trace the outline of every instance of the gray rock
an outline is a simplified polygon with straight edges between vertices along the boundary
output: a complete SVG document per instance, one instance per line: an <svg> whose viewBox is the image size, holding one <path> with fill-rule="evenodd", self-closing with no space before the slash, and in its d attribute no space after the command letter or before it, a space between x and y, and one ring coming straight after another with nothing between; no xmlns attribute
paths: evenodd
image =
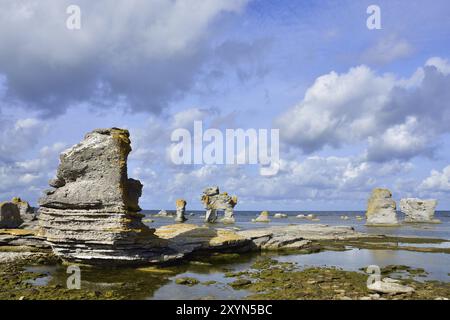
<svg viewBox="0 0 450 320"><path fill-rule="evenodd" d="M0 228L4 228L9 229L18 228L23 222L22 218L21 217L19 208L16 203L10 202L4 202L0 203Z"/></svg>
<svg viewBox="0 0 450 320"><path fill-rule="evenodd" d="M401 199L400 204L400 210L406 215L405 222L420 223L439 223L440 221L434 218L435 211L437 204L437 200L432 199L430 200L423 200L415 198L408 198L406 199Z"/></svg>
<svg viewBox="0 0 450 320"><path fill-rule="evenodd" d="M54 253L64 260L90 264L132 264L147 263L155 259L165 259L163 242L154 235L154 230L149 228L143 223L138 202L143 187L139 181L127 178L127 157L131 150L128 130L113 128L111 129L99 129L87 134L84 140L61 154L56 179L52 180L53 192L47 194L40 200L39 219L39 235L44 236L52 246Z"/></svg>
<svg viewBox="0 0 450 320"><path fill-rule="evenodd" d="M230 196L225 192L220 194L218 186L215 187L210 187L205 189L201 198L202 203L203 203L206 210L205 222L210 223L215 223L218 217L216 211L224 211L224 217L220 222L227 223L235 223L234 212L234 208L237 204L238 200L236 196Z"/></svg>
<svg viewBox="0 0 450 320"><path fill-rule="evenodd" d="M396 202L392 198L392 194L389 190L385 189L374 189L368 201L368 208L366 214L367 220L366 225L373 226L393 226L398 225L398 221L396 215Z"/></svg>

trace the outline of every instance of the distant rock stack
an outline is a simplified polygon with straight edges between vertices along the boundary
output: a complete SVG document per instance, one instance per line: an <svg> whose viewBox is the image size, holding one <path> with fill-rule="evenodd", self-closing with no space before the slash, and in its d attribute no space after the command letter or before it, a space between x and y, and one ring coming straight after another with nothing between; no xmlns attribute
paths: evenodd
<svg viewBox="0 0 450 320"><path fill-rule="evenodd" d="M36 216L33 209L29 204L29 203L25 201L18 197L14 197L11 201L13 203L17 205L20 212L20 215L23 221L27 222L32 221L36 219Z"/></svg>
<svg viewBox="0 0 450 320"><path fill-rule="evenodd" d="M235 223L234 212L234 208L237 204L238 200L236 196L230 196L225 192L220 194L218 186L206 188L203 192L203 194L201 199L203 203L206 210L205 222L212 223L216 222L217 218L217 211L224 211L224 217L220 222L227 223Z"/></svg>
<svg viewBox="0 0 450 320"><path fill-rule="evenodd" d="M408 198L406 199L401 199L400 204L400 209L406 216L404 221L412 223L440 223L440 221L434 218L435 211L437 204L437 200L432 199L430 200L423 200L415 198Z"/></svg>
<svg viewBox="0 0 450 320"><path fill-rule="evenodd" d="M371 226L393 226L398 225L398 221L396 215L396 202L392 198L392 193L387 189L374 189L368 202L368 206L366 214L367 220L366 225Z"/></svg>
<svg viewBox="0 0 450 320"><path fill-rule="evenodd" d="M140 209L138 202L143 186L139 181L127 178L127 158L131 149L128 131L116 128L110 129L98 129L86 135L83 141L62 153L56 178L49 182L52 187L40 201L39 218L39 234L47 239L56 254L64 260L92 264L138 264L160 259L162 241L154 235L154 231L141 222L143 215L138 213Z"/></svg>
<svg viewBox="0 0 450 320"><path fill-rule="evenodd" d="M177 200L176 201L176 216L175 221L178 222L184 222L188 219L185 216L185 210L187 202L183 199L179 199Z"/></svg>
<svg viewBox="0 0 450 320"><path fill-rule="evenodd" d="M23 223L23 221L21 217L19 208L15 203L11 202L4 202L0 203L0 228L8 229L12 229L17 228Z"/></svg>

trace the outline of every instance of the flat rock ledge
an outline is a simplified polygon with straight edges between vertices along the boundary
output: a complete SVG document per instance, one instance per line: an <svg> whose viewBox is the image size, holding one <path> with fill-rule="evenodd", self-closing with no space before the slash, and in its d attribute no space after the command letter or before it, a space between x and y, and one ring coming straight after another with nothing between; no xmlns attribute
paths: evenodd
<svg viewBox="0 0 450 320"><path fill-rule="evenodd" d="M173 262L185 259L192 255L199 253L232 252L240 253L264 250L264 251L293 250L308 248L313 241L324 240L345 240L363 238L367 237L367 234L356 232L352 227L304 224L261 228L242 231L236 231L232 229L207 227L190 224L173 224L160 227L155 230L153 236L163 245L160 250L154 250L147 260L139 262L147 264L159 264ZM54 244L55 238L50 243L35 235L35 231L22 230L2 233L0 229L0 249L4 246L24 246L33 247L43 250L49 248L49 244ZM95 259L96 251L87 251L88 248L81 248L80 252L83 263L89 264L89 253ZM129 244L122 249L128 252L118 256L119 263L125 256L130 256L130 251L134 251L134 246ZM63 250L65 244L61 242L58 246L58 250ZM14 257L8 252L7 256L8 261ZM135 244L135 250L140 251L139 245ZM66 246L72 246L75 244L71 243ZM114 259L113 255L107 259ZM103 251L103 255L108 253Z"/></svg>

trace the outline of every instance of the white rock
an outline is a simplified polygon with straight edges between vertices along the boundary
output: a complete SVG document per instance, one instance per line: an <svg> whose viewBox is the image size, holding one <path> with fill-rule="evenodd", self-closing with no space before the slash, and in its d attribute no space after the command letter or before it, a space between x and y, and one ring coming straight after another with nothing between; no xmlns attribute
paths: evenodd
<svg viewBox="0 0 450 320"><path fill-rule="evenodd" d="M426 223L439 223L439 220L434 219L435 209L437 205L437 200L433 199L428 200L424 200L415 198L408 198L400 200L400 210L406 215L405 222Z"/></svg>

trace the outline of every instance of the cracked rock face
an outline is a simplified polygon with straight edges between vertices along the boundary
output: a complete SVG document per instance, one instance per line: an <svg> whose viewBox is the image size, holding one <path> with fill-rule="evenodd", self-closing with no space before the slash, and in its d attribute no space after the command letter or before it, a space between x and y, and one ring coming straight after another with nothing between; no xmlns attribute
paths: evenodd
<svg viewBox="0 0 450 320"><path fill-rule="evenodd" d="M396 202L392 198L392 193L387 189L374 189L368 202L368 206L366 214L367 220L366 225L373 226L394 225L398 225L398 221L396 215Z"/></svg>
<svg viewBox="0 0 450 320"><path fill-rule="evenodd" d="M430 223L438 223L439 220L434 219L435 210L437 205L437 200L432 199L430 200L424 200L413 198L409 198L400 200L400 208L402 212L406 215L405 222Z"/></svg>
<svg viewBox="0 0 450 320"><path fill-rule="evenodd" d="M139 181L127 178L127 157L131 150L128 130L113 128L111 129L98 129L86 135L82 142L63 152L60 157L60 164L55 178L49 182L54 189L47 191L45 196L40 200L39 219L39 234L47 239L51 244L55 254L65 260L93 264L135 264L148 262L161 256L160 239L153 235L154 231L142 223L138 201L142 191L142 185Z"/></svg>

